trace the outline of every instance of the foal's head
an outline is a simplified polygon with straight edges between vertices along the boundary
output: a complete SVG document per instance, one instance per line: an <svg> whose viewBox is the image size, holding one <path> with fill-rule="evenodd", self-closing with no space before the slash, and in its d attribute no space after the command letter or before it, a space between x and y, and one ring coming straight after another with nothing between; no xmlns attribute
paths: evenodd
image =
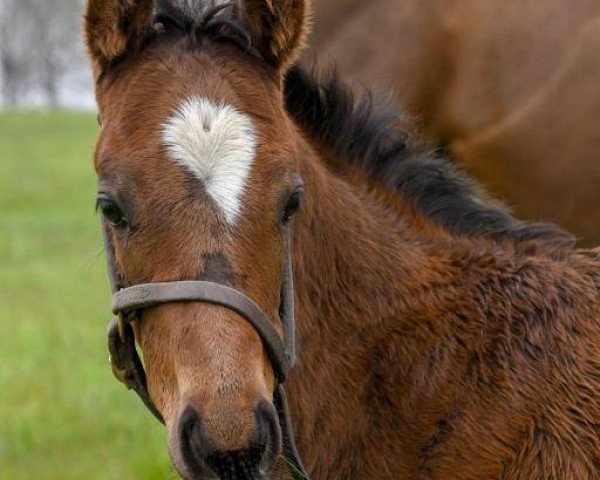
<svg viewBox="0 0 600 480"><path fill-rule="evenodd" d="M86 18L86 38L97 82L97 96L102 126L94 160L99 180L98 203L121 286L160 281L205 280L231 286L254 300L282 331L278 318L285 251L285 230L298 206L303 187L296 167L297 135L284 110L281 87L284 71L294 59L304 36L305 2L298 0L247 0L230 7L209 0L158 2L135 0L89 0ZM177 469L188 478L255 478L270 469L281 448L281 433L273 403L274 372L255 329L232 311L205 303L176 303L145 310L135 325L137 341L144 354L150 393L167 424L170 451Z"/></svg>

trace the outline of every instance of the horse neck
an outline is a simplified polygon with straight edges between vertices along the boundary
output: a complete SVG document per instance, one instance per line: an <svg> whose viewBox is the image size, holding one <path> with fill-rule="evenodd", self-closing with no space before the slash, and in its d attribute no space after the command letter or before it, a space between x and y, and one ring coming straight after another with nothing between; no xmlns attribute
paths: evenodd
<svg viewBox="0 0 600 480"><path fill-rule="evenodd" d="M329 478L325 470L336 463L335 456L349 453L346 441L357 445L365 438L355 438L357 430L368 432L372 425L357 426L369 418L363 411L373 407L360 393L368 390L366 383L374 375L372 341L382 335L391 323L397 328L409 327L406 300L417 295L436 280L435 258L421 246L422 242L412 234L397 213L381 205L364 189L346 182L328 171L316 157L306 153L301 167L306 189L306 202L294 226L294 260L296 287L299 361L289 383L292 412L296 412L298 441L310 468L320 470L324 478ZM350 478L351 472L346 477L338 469L336 478Z"/></svg>

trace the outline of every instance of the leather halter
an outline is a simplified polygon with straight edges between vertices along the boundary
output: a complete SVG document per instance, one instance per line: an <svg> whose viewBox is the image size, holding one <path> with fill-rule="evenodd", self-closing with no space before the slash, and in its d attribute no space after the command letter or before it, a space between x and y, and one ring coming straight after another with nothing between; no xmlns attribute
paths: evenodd
<svg viewBox="0 0 600 480"><path fill-rule="evenodd" d="M252 325L260 337L273 367L277 383L274 391L273 402L278 413L283 439L283 452L293 478L297 480L310 480L296 447L292 424L286 395L282 385L295 362L295 335L293 275L291 257L291 232L287 230L285 269L282 283L280 316L283 326L284 337L282 341L266 315L255 302L237 290L217 283L202 281L182 281L159 283L141 284L120 290L113 250L104 229L109 276L113 293L112 311L117 316L110 322L108 336L108 345L112 370L117 379L136 392L144 404L159 421L164 424L164 419L149 395L145 371L136 349L134 332L131 323L139 318L137 311L167 303L190 302L202 302L220 305L237 313Z"/></svg>

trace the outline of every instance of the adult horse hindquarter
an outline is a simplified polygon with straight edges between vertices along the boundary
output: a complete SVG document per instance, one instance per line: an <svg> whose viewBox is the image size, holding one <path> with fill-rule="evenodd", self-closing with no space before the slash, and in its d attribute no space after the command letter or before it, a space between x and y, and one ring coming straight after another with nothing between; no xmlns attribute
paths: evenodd
<svg viewBox="0 0 600 480"><path fill-rule="evenodd" d="M519 2L464 0L449 2L433 0L377 0L366 2L351 0L317 0L315 7L315 33L311 42L322 63L333 57L340 71L370 86L394 87L414 115L423 119L427 134L449 149L455 158L498 196L511 203L518 214L527 218L544 218L557 222L577 234L589 245L600 241L600 210L585 208L599 203L600 163L600 124L597 113L600 107L600 3L594 0L527 0Z"/></svg>
<svg viewBox="0 0 600 480"><path fill-rule="evenodd" d="M86 38L97 82L97 96L102 125L94 161L99 179L98 201L117 288L160 282L201 281L230 287L256 303L279 335L287 240L291 228L299 362L286 383L300 451L312 479L402 479L425 478L498 479L595 478L598 472L600 405L599 303L600 265L599 253L573 250L568 237L548 226L521 224L495 205L487 205L481 192L442 159L421 152L397 130L399 117L354 101L350 92L335 80L321 83L292 66L303 40L305 2L248 0L232 8L210 2L158 2L89 0L86 16ZM273 406L277 366L258 330L236 309L201 301L184 301L141 307L132 322L145 362L149 398L166 424L169 450L178 471L188 479L289 478L281 453L282 425Z"/></svg>

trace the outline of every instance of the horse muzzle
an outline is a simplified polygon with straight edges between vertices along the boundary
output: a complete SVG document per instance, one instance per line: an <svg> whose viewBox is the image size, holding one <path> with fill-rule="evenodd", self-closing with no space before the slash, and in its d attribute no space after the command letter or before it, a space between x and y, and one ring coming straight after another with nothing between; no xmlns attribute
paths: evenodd
<svg viewBox="0 0 600 480"><path fill-rule="evenodd" d="M215 432L211 432L210 420L202 418L196 409L190 406L185 409L173 427L176 431L171 437L171 447L174 463L183 477L190 480L265 480L269 478L282 449L282 434L275 408L269 402L261 401L255 410L255 430L246 448L233 450L226 450L215 446L222 441L214 438Z"/></svg>

